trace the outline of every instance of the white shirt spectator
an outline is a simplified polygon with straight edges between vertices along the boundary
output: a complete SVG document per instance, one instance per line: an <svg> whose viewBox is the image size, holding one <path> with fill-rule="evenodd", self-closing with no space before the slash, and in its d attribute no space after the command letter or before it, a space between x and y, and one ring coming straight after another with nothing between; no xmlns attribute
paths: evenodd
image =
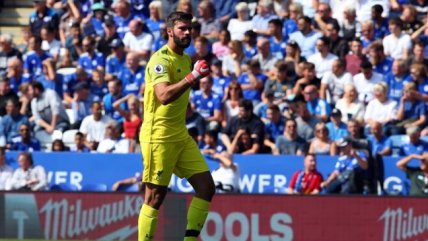
<svg viewBox="0 0 428 241"><path fill-rule="evenodd" d="M331 53L328 53L328 54L324 59L318 51L317 53L313 54L314 55L309 56L308 61L309 62L313 63L315 66L316 74L318 78L323 78L324 74L331 71L332 69L333 61L337 59L338 57L335 55Z"/></svg>
<svg viewBox="0 0 428 241"><path fill-rule="evenodd" d="M230 33L231 37L231 40L243 40L245 32L252 29L252 25L253 26L251 21L239 21L238 19L234 18L229 21L227 28L227 29Z"/></svg>
<svg viewBox="0 0 428 241"><path fill-rule="evenodd" d="M327 89L330 94L330 103L336 103L336 101L342 97L344 93L344 88L346 84L351 83L352 83L353 78L351 74L347 72L344 72L341 76L337 76L330 71L325 73L321 81L322 84L326 84L327 85Z"/></svg>
<svg viewBox="0 0 428 241"><path fill-rule="evenodd" d="M384 17L388 17L389 16L389 12L390 6L389 0L357 0L359 1L354 1L356 2L356 6L357 20L361 22L368 21L366 20L371 20L371 7L377 4L382 6L383 8L382 16Z"/></svg>
<svg viewBox="0 0 428 241"><path fill-rule="evenodd" d="M98 146L97 151L101 153L129 153L130 142L129 140L125 138L121 138L117 140L113 140L109 138L101 141Z"/></svg>
<svg viewBox="0 0 428 241"><path fill-rule="evenodd" d="M82 122L80 128L80 132L86 135L86 140L89 142L95 141L96 142L101 142L105 137L105 131L108 123L112 120L109 116L103 115L99 121L95 120L93 115L92 115L85 117Z"/></svg>
<svg viewBox="0 0 428 241"><path fill-rule="evenodd" d="M391 34L387 35L383 40L384 51L386 55L390 56L394 59L402 58L403 56L403 52L405 51L409 51L412 47L412 42L411 37L407 34L403 32L402 32L398 39L394 34Z"/></svg>
<svg viewBox="0 0 428 241"><path fill-rule="evenodd" d="M353 81L355 86L358 93L358 98L361 102L365 103L368 102L373 99L373 91L374 85L378 83L383 81L383 75L380 74L373 71L372 77L369 80L365 78L364 74L360 73L354 76Z"/></svg>
<svg viewBox="0 0 428 241"><path fill-rule="evenodd" d="M397 108L397 102L391 100L385 101L387 102L382 103L377 99L373 99L368 103L364 117L364 119L367 123L368 118L378 122L383 123L384 123L396 118Z"/></svg>
<svg viewBox="0 0 428 241"><path fill-rule="evenodd" d="M49 52L52 56L59 56L61 48L61 43L59 40L53 39L53 41L49 43L47 40L43 40L42 43L41 48L45 51Z"/></svg>
<svg viewBox="0 0 428 241"><path fill-rule="evenodd" d="M13 174L13 170L11 167L7 165L2 165L4 166L0 166L0 191L3 190L10 190L10 188L9 181Z"/></svg>
<svg viewBox="0 0 428 241"><path fill-rule="evenodd" d="M351 119L362 120L364 119L365 109L365 107L363 103L357 100L349 105L346 103L345 99L341 98L336 103L335 107L341 111L342 115L342 116L341 120L346 123Z"/></svg>
<svg viewBox="0 0 428 241"><path fill-rule="evenodd" d="M36 165L38 166L34 166L30 167L27 171L25 171L21 168L16 169L10 181L10 185L12 190L18 190L26 187L27 184L26 184L28 180L34 179L38 180L38 182L33 184L29 187L32 191L42 191L47 189L48 185L47 176L45 170L42 166Z"/></svg>
<svg viewBox="0 0 428 241"><path fill-rule="evenodd" d="M153 43L153 37L151 34L144 32L142 33L138 36L136 36L130 32L127 32L124 37L123 41L124 45L130 49L132 51L140 52L143 51L149 51L152 49L151 47Z"/></svg>

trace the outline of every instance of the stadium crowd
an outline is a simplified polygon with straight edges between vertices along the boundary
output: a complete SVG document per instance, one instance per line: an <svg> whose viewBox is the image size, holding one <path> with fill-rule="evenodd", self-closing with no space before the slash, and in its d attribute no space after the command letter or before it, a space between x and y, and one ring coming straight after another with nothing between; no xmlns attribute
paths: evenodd
<svg viewBox="0 0 428 241"><path fill-rule="evenodd" d="M186 51L193 62L203 58L210 64L211 74L193 87L185 124L205 154L289 154L305 155L304 170L316 169L316 155L340 156L334 171L325 181L297 172L290 193L318 193L322 187L328 192L362 192L362 188L349 187L350 178L364 179L372 161L391 154L421 159L421 169L406 168L407 159L396 165L408 173L423 174L424 185L419 194L428 194L428 158L422 155L428 151L428 144L423 139L428 136L427 119L428 79L428 0L278 0L241 1L235 0L198 1L192 0L33 0L34 11L30 17L28 27L23 28L21 42L13 42L13 37L7 34L0 35L0 145L9 150L30 152L43 150L108 153L126 153L139 152L138 134L142 119L142 110L145 81L145 64L153 53L166 43L166 29L164 18L171 12L177 10L191 13L195 16L192 25L192 44ZM58 132L64 134L73 129L74 141L69 147L60 138L53 141L50 147L43 146L37 137ZM307 182L317 180L317 191L306 189L296 182ZM409 137L396 151L393 147L394 138Z"/></svg>

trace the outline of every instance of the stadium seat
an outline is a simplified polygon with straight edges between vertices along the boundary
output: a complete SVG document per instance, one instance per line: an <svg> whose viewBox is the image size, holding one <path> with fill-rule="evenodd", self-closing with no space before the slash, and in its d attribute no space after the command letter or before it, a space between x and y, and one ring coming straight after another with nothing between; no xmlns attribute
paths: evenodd
<svg viewBox="0 0 428 241"><path fill-rule="evenodd" d="M100 183L95 183L93 184L89 184L83 185L81 191L89 191L102 192L106 192L108 189L106 184Z"/></svg>
<svg viewBox="0 0 428 241"><path fill-rule="evenodd" d="M50 151L52 142L57 139L63 140L62 139L62 132L58 130L53 130L55 131L51 134L48 134L46 131L42 130L35 132L35 138L39 140L41 144L42 150L46 150Z"/></svg>
<svg viewBox="0 0 428 241"><path fill-rule="evenodd" d="M50 190L53 191L78 191L78 187L72 184L64 183L60 183L62 184L56 184L52 186L51 186Z"/></svg>
<svg viewBox="0 0 428 241"><path fill-rule="evenodd" d="M138 192L140 191L139 186L137 183L133 183L135 184L120 185L117 191L126 192Z"/></svg>
<svg viewBox="0 0 428 241"><path fill-rule="evenodd" d="M66 146L71 147L75 146L74 140L76 133L80 130L74 129L72 130L68 130L63 133L62 140Z"/></svg>
<svg viewBox="0 0 428 241"><path fill-rule="evenodd" d="M391 135L390 138L392 142L392 156L397 156L399 155L400 147L404 144L408 143L409 141L409 137L406 135Z"/></svg>

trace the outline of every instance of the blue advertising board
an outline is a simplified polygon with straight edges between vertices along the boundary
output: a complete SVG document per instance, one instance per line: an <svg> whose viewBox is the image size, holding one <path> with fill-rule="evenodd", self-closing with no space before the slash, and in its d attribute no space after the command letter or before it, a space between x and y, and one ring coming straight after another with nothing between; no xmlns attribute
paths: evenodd
<svg viewBox="0 0 428 241"><path fill-rule="evenodd" d="M107 154L77 153L56 153L34 152L33 158L36 165L42 165L48 173L49 182L51 185L65 183L75 184L79 188L86 184L103 183L111 187L116 181L130 177L142 171L142 160L141 155L135 154ZM240 188L243 193L251 193L255 194L270 193L282 193L288 187L290 179L295 171L302 169L303 165L303 156L279 155L235 155L234 160L238 165L240 169ZM401 194L406 194L408 190L405 173L397 168L395 164L399 158L395 157L388 157L384 159L385 167L385 178L384 187L387 193L396 195ZM317 159L317 168L323 175L325 179L334 169L337 157L325 156L319 156ZM186 180L182 180L174 176L171 181L170 186L171 190L177 192L192 192L192 189ZM15 168L18 166L17 161L18 152L7 152L6 155L8 164ZM217 169L219 165L218 162L208 159L207 161L211 170ZM417 161L412 161L411 165L417 165Z"/></svg>

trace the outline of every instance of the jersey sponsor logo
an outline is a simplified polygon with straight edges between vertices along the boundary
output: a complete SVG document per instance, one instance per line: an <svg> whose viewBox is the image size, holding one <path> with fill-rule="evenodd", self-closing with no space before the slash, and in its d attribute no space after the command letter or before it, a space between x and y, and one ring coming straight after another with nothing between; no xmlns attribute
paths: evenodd
<svg viewBox="0 0 428 241"><path fill-rule="evenodd" d="M164 72L164 66L160 64L158 64L154 66L154 72L158 74L160 74Z"/></svg>

